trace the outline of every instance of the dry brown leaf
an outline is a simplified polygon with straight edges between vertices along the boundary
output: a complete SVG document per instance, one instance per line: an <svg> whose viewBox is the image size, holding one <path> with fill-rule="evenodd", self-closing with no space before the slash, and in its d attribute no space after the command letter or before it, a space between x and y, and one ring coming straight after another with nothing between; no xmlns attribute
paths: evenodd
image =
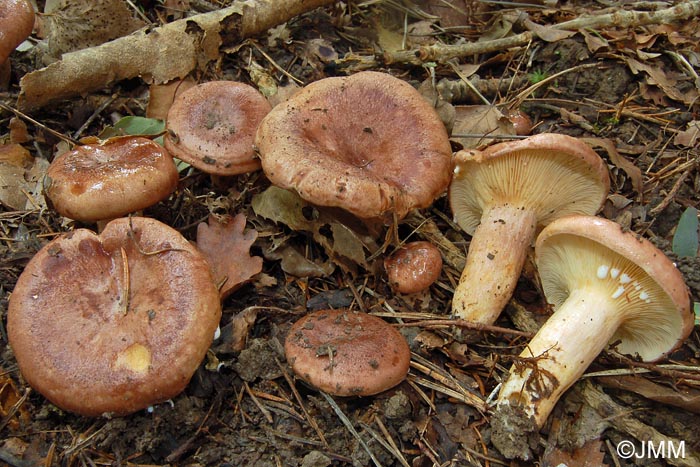
<svg viewBox="0 0 700 467"><path fill-rule="evenodd" d="M266 260L280 260L280 266L284 272L296 277L326 277L332 274L336 267L330 262L313 261L302 254L299 248L291 245L284 245L271 248L264 252Z"/></svg>
<svg viewBox="0 0 700 467"><path fill-rule="evenodd" d="M612 163L618 168L624 171L630 179L633 189L638 193L642 193L643 183L643 178L641 170L635 165L620 154L617 150L614 143L610 139L602 138L597 138L587 137L582 140L594 147L601 147L606 151Z"/></svg>
<svg viewBox="0 0 700 467"><path fill-rule="evenodd" d="M690 147L696 147L700 142L700 120L694 120L689 123L686 130L678 132L674 138L674 144L681 146Z"/></svg>
<svg viewBox="0 0 700 467"><path fill-rule="evenodd" d="M18 405L21 399L21 395L17 389L12 379L6 375L0 376L0 416L5 422L7 427L13 432L26 429L26 425L30 422L30 415L26 405L22 404Z"/></svg>
<svg viewBox="0 0 700 467"><path fill-rule="evenodd" d="M647 73L647 84L657 86L662 89L668 98L691 105L700 99L700 95L697 89L693 88L682 90L679 85L679 81L670 74L666 73L659 67L646 64L629 57L624 57L631 71L635 74L642 72Z"/></svg>
<svg viewBox="0 0 700 467"><path fill-rule="evenodd" d="M51 56L58 59L62 54L95 46L128 34L144 26L144 22L133 17L133 12L124 0L92 0L88 2L81 0L62 0L53 5L47 5L44 14L40 18L46 20L48 49Z"/></svg>
<svg viewBox="0 0 700 467"><path fill-rule="evenodd" d="M378 247L371 237L359 231L359 226L353 225L351 219L341 218L342 213L337 210L317 208L301 199L296 193L272 186L263 192L253 197L252 206L255 213L260 216L283 224L296 231L303 231L311 233L315 241L323 247L327 255L333 259L335 263L348 270L353 269L348 261L366 268L368 252L374 252ZM317 273L327 271L326 267L308 265L311 270L304 269L304 274ZM331 233L330 237L322 233L327 227ZM305 211L310 210L312 214L305 215ZM286 256L291 256L292 252L285 252Z"/></svg>
<svg viewBox="0 0 700 467"><path fill-rule="evenodd" d="M590 33L583 29L577 31L582 34L588 48L590 52L594 53L600 49L608 47L608 41L599 35Z"/></svg>
<svg viewBox="0 0 700 467"><path fill-rule="evenodd" d="M194 79L186 79L184 80L175 80L166 84L152 84L149 89L149 99L146 111L146 117L165 120L169 109L175 98L183 92L195 85Z"/></svg>
<svg viewBox="0 0 700 467"><path fill-rule="evenodd" d="M515 135L516 133L512 123L507 119L497 107L490 105L470 105L468 106L455 106L456 115L452 132L451 140L463 146L463 148L476 148L494 142L493 138L488 138L488 136L506 135ZM468 137L459 135L471 135Z"/></svg>
<svg viewBox="0 0 700 467"><path fill-rule="evenodd" d="M209 263L215 280L217 284L224 282L219 291L222 299L223 299L262 270L262 258L250 255L250 248L257 238L257 232L253 230L246 230L246 217L242 214L238 214L234 217L219 220L214 216L209 217L208 223L199 223L197 230L197 246Z"/></svg>
<svg viewBox="0 0 700 467"><path fill-rule="evenodd" d="M32 185L25 180L25 175L33 165L33 159L29 152L19 144L9 144L0 146L0 203L13 210L20 210L24 209L27 202L27 196L22 192L28 192L32 189Z"/></svg>
<svg viewBox="0 0 700 467"><path fill-rule="evenodd" d="M250 330L255 323L257 316L257 311L254 309L248 308L234 315L231 321L231 334L230 351L239 352L245 349Z"/></svg>
<svg viewBox="0 0 700 467"><path fill-rule="evenodd" d="M551 467L562 465L569 467L601 467L609 465L604 462L604 457L603 442L598 439L589 441L581 447L576 449L571 452L563 450L559 448L555 448L545 454L543 461L544 466Z"/></svg>
<svg viewBox="0 0 700 467"><path fill-rule="evenodd" d="M523 22L525 27L536 35L541 39L547 42L555 42L572 36L578 33L576 31L569 31L560 29L556 29L552 27L540 25L528 19Z"/></svg>

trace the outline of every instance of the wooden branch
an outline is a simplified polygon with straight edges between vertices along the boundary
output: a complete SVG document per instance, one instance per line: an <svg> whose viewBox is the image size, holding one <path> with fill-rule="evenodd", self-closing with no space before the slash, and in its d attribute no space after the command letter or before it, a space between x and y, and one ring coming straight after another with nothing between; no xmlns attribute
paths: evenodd
<svg viewBox="0 0 700 467"><path fill-rule="evenodd" d="M537 38L536 32L527 31L513 36L494 40L451 45L439 43L410 50L391 52L386 52L382 57L350 56L337 60L339 68L356 68L365 69L386 64L401 63L415 65L420 65L426 62L445 62L451 59L500 51L513 47L522 46ZM652 24L664 24L687 19L696 16L700 15L700 0L693 0L684 2L666 9L651 12L629 11L620 10L613 13L594 16L586 16L565 22L545 27L561 31L576 31L582 29L596 29L613 26L618 27L631 27Z"/></svg>
<svg viewBox="0 0 700 467"><path fill-rule="evenodd" d="M318 7L332 4L336 0L237 0L227 8L186 18L155 28L147 28L98 46L66 54L58 61L44 68L27 74L20 81L21 90L17 105L23 111L36 110L56 100L69 98L101 89L119 80L140 77L149 83L161 83L184 77L196 68L203 66L219 57L221 47L230 46Z"/></svg>

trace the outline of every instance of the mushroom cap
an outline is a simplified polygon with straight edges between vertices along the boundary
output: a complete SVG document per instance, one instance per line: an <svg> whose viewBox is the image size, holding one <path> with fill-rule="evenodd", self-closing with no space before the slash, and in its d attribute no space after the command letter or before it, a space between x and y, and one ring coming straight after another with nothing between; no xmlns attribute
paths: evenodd
<svg viewBox="0 0 700 467"><path fill-rule="evenodd" d="M610 294L611 299L624 320L610 342L615 343L617 350L625 354L637 354L645 361L657 360L680 345L693 329L694 319L691 310L689 292L681 274L669 258L648 241L628 231L624 231L620 225L612 221L592 216L569 216L553 222L540 233L535 246L536 263L545 295L555 309L565 301L571 291L583 287L592 287Z"/></svg>
<svg viewBox="0 0 700 467"><path fill-rule="evenodd" d="M3 0L0 4L0 64L4 63L15 48L25 40L32 32L34 25L35 17L35 13L31 3L27 0Z"/></svg>
<svg viewBox="0 0 700 467"><path fill-rule="evenodd" d="M314 387L331 394L341 396L364 396L376 394L399 384L405 377L409 369L410 351L406 340L395 328L380 318L360 312L353 312L346 309L320 310L306 315L292 325L285 341L286 358L296 375Z"/></svg>
<svg viewBox="0 0 700 467"><path fill-rule="evenodd" d="M390 286L398 292L407 294L420 292L430 287L438 278L442 270L443 261L439 249L429 241L416 241L407 243L383 260Z"/></svg>
<svg viewBox="0 0 700 467"><path fill-rule="evenodd" d="M400 219L413 209L426 207L446 189L451 176L451 148L445 127L431 105L409 84L386 73L374 72L361 72L350 76L327 78L310 84L273 109L261 123L256 136L256 142L261 158L263 170L272 183L283 188L295 190L303 198L316 205L340 207L363 219L380 218L392 212Z"/></svg>
<svg viewBox="0 0 700 467"><path fill-rule="evenodd" d="M480 223L483 211L494 205L510 205L517 208L534 209L538 224L543 227L559 217L576 214L594 214L602 207L609 190L609 178L606 164L589 146L577 139L566 135L543 133L521 140L496 144L481 151L466 150L458 152L455 157L455 173L449 191L450 203L455 220L465 232L472 235Z"/></svg>
<svg viewBox="0 0 700 467"><path fill-rule="evenodd" d="M209 348L221 316L219 296L207 263L198 251L176 231L154 219L134 217L118 219L108 223L100 236L87 229L79 229L62 235L47 244L32 258L19 278L9 301L8 318L8 338L23 376L30 385L59 407L85 416L124 415L174 397L184 389Z"/></svg>
<svg viewBox="0 0 700 467"><path fill-rule="evenodd" d="M153 205L169 196L178 185L178 173L173 160L169 153L161 146L147 138L136 136L122 136L108 139L98 144L85 144L56 157L49 167L44 182L44 193L53 207L63 216L80 221L95 221L115 218Z"/></svg>
<svg viewBox="0 0 700 467"><path fill-rule="evenodd" d="M254 136L260 122L272 107L262 94L254 88L246 84L232 81L213 81L196 85L177 96L168 112L166 123L167 133L164 139L165 146L174 156L204 172L215 175L226 176L252 172L260 169L260 162L254 151Z"/></svg>

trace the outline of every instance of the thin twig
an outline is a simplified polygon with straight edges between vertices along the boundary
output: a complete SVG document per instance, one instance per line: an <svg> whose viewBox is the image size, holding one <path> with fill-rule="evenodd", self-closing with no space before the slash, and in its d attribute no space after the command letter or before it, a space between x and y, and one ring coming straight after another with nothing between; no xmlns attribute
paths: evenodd
<svg viewBox="0 0 700 467"><path fill-rule="evenodd" d="M372 460L376 467L381 467L381 464L364 440L360 436L350 421L333 399L332 397L323 391L320 391L320 393L332 408L343 424L348 430L357 440L361 447L365 450Z"/></svg>

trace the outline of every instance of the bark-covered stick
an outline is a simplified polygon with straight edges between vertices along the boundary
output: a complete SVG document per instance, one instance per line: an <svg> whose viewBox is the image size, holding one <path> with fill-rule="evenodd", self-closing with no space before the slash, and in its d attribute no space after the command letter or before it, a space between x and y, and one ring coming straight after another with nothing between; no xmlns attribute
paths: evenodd
<svg viewBox="0 0 700 467"><path fill-rule="evenodd" d="M142 30L98 46L66 54L58 61L44 68L25 75L20 82L21 90L18 100L18 107L24 111L38 109L55 100L73 97L100 89L120 80L140 77L149 83L161 83L184 77L198 66L202 66L219 57L220 46L229 46L291 19L298 15L322 6L332 4L335 0L238 0L227 8L186 18L155 28Z"/></svg>

